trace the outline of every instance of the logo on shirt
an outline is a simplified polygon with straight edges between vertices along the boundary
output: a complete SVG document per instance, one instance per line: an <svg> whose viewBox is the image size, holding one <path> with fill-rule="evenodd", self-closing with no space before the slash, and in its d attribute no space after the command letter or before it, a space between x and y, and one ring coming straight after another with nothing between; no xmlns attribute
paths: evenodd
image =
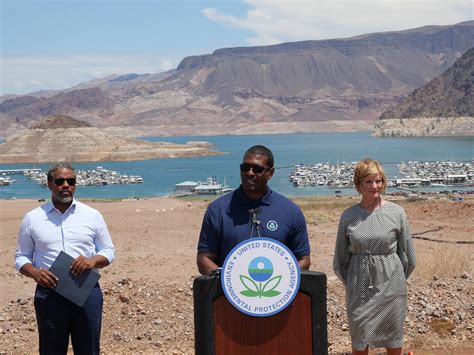
<svg viewBox="0 0 474 355"><path fill-rule="evenodd" d="M283 310L292 302L298 291L300 279L300 271L295 257L287 247L278 241L268 238L252 238L239 244L229 253L222 267L221 282L224 293L231 304L240 311L246 314L260 317L273 315Z"/></svg>
<svg viewBox="0 0 474 355"><path fill-rule="evenodd" d="M267 226L266 224L268 230L273 231L277 230L278 229L278 225L276 221L272 220L271 220L267 222Z"/></svg>

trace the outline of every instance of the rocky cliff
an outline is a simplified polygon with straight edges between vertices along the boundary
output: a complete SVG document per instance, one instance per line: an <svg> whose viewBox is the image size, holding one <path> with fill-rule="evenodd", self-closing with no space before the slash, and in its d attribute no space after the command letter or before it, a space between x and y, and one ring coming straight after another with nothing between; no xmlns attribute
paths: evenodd
<svg viewBox="0 0 474 355"><path fill-rule="evenodd" d="M394 136L474 136L474 48L471 48L445 72L422 87L414 91L398 105L384 112L376 124L372 135L379 137Z"/></svg>
<svg viewBox="0 0 474 355"><path fill-rule="evenodd" d="M29 126L33 122L49 115L68 114L99 127L129 127L150 134L208 134L249 132L282 132L332 130L358 130L370 128L383 111L398 102L415 88L419 87L446 70L468 49L474 46L474 20L450 26L430 26L398 32L377 33L345 39L294 42L270 46L219 49L209 55L186 57L175 70L160 74L115 76L82 84L59 93L52 92L16 97L0 97L0 135Z"/></svg>

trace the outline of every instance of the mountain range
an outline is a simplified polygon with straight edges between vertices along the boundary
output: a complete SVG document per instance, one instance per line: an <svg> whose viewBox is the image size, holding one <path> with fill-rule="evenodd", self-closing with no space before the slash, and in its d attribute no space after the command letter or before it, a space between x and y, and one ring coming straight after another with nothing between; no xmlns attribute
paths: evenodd
<svg viewBox="0 0 474 355"><path fill-rule="evenodd" d="M474 20L447 26L427 26L403 31L376 33L341 39L293 42L267 46L218 49L211 54L184 58L177 68L164 73L115 75L87 82L62 91L44 91L21 96L5 95L0 98L0 135L6 136L12 132L29 127L39 120L51 115L70 115L95 127L119 127L142 134L166 135L171 134L233 134L353 130L371 130L375 122L384 111L403 101L404 97L445 71L470 48L474 47Z"/></svg>

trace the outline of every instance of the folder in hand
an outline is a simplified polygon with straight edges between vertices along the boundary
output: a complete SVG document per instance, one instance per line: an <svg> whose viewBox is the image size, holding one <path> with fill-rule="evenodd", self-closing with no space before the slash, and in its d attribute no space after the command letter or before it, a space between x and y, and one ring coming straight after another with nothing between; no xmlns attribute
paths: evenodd
<svg viewBox="0 0 474 355"><path fill-rule="evenodd" d="M62 251L61 251L51 266L49 270L51 272L59 279L56 286L53 290L70 301L79 306L82 307L94 287L97 283L100 277L100 275L97 269L89 269L82 274L77 276L73 274L70 268L75 259L69 255Z"/></svg>

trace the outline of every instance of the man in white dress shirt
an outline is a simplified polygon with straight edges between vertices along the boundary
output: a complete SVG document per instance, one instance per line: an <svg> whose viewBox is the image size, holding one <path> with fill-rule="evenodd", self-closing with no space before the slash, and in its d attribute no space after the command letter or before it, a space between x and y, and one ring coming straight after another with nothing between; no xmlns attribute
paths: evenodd
<svg viewBox="0 0 474 355"><path fill-rule="evenodd" d="M70 334L75 354L99 354L103 298L98 283L81 308L53 291L58 279L49 269L61 250L75 258L70 270L77 276L92 268L103 268L115 259L115 249L105 222L100 212L78 201L73 198L76 187L76 174L73 167L65 163L59 163L50 168L47 174L48 186L51 191L51 201L27 213L21 223L15 257L15 266L22 274L34 279L37 284L34 300L39 336L39 354L67 354Z"/></svg>

